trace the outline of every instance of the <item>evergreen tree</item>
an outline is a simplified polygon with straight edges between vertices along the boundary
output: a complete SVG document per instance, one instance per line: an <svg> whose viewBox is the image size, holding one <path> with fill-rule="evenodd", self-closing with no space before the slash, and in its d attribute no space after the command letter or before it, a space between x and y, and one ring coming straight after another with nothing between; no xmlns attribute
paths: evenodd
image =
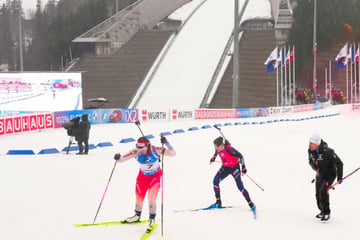
<svg viewBox="0 0 360 240"><path fill-rule="evenodd" d="M26 70L39 71L50 70L51 66L49 63L47 50L49 45L47 31L47 24L46 19L43 14L41 8L41 0L37 0L37 7L34 19L34 28L33 39L31 44L26 55L26 65L25 63Z"/></svg>

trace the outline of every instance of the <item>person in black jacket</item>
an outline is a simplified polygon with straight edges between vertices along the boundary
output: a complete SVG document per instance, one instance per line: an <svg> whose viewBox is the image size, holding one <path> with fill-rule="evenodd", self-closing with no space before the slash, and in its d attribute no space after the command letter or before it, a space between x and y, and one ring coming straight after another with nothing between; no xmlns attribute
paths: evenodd
<svg viewBox="0 0 360 240"><path fill-rule="evenodd" d="M82 116L82 120L79 125L79 134L75 137L77 137L76 139L78 142L79 152L76 154L88 154L89 148L88 139L89 141L89 134L91 126L91 125L88 119L88 114L83 114ZM85 146L85 150L84 152L83 146L83 142Z"/></svg>
<svg viewBox="0 0 360 240"><path fill-rule="evenodd" d="M316 184L316 199L318 208L321 212L315 216L323 221L329 220L330 216L330 210L329 197L328 190L334 181L337 176L337 182L342 183L343 171L343 164L341 160L334 151L333 149L329 148L326 142L322 140L318 134L313 134L310 140L308 152L309 163L313 170L316 171L315 186Z"/></svg>

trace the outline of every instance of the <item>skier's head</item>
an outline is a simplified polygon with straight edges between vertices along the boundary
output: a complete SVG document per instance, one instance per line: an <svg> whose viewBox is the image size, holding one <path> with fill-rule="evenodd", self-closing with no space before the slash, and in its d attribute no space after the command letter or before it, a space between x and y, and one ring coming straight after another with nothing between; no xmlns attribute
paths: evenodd
<svg viewBox="0 0 360 240"><path fill-rule="evenodd" d="M320 144L321 144L321 138L319 134L314 133L310 138L309 143L309 147L311 151L317 150L318 149Z"/></svg>
<svg viewBox="0 0 360 240"><path fill-rule="evenodd" d="M138 138L136 145L136 149L140 151L141 152L146 151L144 150L149 150L150 148L150 141L145 137L142 137Z"/></svg>
<svg viewBox="0 0 360 240"><path fill-rule="evenodd" d="M213 142L215 147L217 151L222 151L225 146L224 143L223 137L220 137L216 138Z"/></svg>

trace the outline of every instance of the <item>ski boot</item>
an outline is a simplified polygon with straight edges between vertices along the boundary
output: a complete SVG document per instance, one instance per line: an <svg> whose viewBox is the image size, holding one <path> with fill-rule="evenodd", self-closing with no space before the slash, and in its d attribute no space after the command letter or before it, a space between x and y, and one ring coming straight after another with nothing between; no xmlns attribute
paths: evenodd
<svg viewBox="0 0 360 240"><path fill-rule="evenodd" d="M148 226L146 232L148 232L148 233L152 231L155 224L155 214L150 214L148 222Z"/></svg>
<svg viewBox="0 0 360 240"><path fill-rule="evenodd" d="M123 220L122 222L125 223L133 223L138 222L140 221L141 213L142 212L135 211L135 215L134 215L131 217L129 217Z"/></svg>
<svg viewBox="0 0 360 240"><path fill-rule="evenodd" d="M209 208L209 209L214 208L222 208L222 203L220 198L218 197L217 196L216 201L215 203L210 205Z"/></svg>

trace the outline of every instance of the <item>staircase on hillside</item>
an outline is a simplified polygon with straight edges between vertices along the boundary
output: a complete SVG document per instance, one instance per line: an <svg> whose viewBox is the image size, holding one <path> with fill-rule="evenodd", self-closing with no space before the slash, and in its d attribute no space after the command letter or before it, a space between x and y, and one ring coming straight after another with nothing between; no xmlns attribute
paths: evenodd
<svg viewBox="0 0 360 240"><path fill-rule="evenodd" d="M83 101L84 108L89 108L88 99L99 98L105 98L108 102L105 107L114 108L126 108L159 54L173 32L172 30L160 30L141 30L126 44L115 54L111 55L107 55L93 56L86 58L74 67L71 71L83 71L82 77Z"/></svg>
<svg viewBox="0 0 360 240"><path fill-rule="evenodd" d="M276 45L274 29L257 29L253 30L245 31L239 44L239 101L236 107L245 108L271 106L276 106L277 99L276 86L276 72L268 74L266 72L264 62ZM231 61L214 96L212 103L210 104L210 108L232 108L232 88L233 84L232 80L233 70L233 62Z"/></svg>

